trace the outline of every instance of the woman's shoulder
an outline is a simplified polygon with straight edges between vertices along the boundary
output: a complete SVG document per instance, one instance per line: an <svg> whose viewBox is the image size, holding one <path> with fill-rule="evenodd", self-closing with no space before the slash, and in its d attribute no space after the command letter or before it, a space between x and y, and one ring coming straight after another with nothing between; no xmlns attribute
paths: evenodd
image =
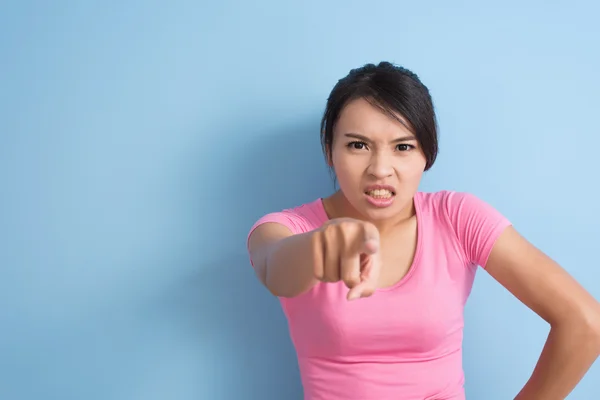
<svg viewBox="0 0 600 400"><path fill-rule="evenodd" d="M288 208L270 212L260 217L252 226L251 231L260 225L269 222L279 223L284 225L290 229L293 233L302 233L310 231L319 227L328 220L328 218L323 205L322 198L317 199Z"/></svg>
<svg viewBox="0 0 600 400"><path fill-rule="evenodd" d="M422 211L433 213L448 212L457 207L469 202L475 202L480 201L473 193L450 190L438 190L440 191L426 192L421 191L416 194L415 198Z"/></svg>
<svg viewBox="0 0 600 400"><path fill-rule="evenodd" d="M511 223L503 214L488 202L471 193L444 190L430 193L419 193L417 198L423 213L430 216L427 220L439 227L444 226L450 229L457 239L464 250L468 260L475 264L484 265L495 241L498 237Z"/></svg>
<svg viewBox="0 0 600 400"><path fill-rule="evenodd" d="M418 206L422 214L431 216L440 223L450 224L455 228L459 225L470 225L474 223L505 222L506 219L495 207L485 200L470 192L465 192L449 190L442 190L434 192L418 192L415 198L415 202Z"/></svg>
<svg viewBox="0 0 600 400"><path fill-rule="evenodd" d="M491 208L490 204L481 198L471 192L450 190L438 190L440 191L428 192L417 192L417 198L422 208L432 210L455 211L461 209L484 208Z"/></svg>

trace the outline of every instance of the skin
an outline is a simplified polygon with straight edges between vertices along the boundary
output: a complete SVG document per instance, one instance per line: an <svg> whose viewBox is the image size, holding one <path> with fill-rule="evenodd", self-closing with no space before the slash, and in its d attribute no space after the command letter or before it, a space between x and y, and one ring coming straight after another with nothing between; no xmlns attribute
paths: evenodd
<svg viewBox="0 0 600 400"><path fill-rule="evenodd" d="M412 199L418 188L426 165L426 159L414 135L407 125L383 113L364 99L358 99L347 104L342 111L335 127L329 165L334 168L340 190L325 200L325 207L332 217L343 216L367 220L375 224L382 234L386 234L414 218L415 213ZM384 208L376 208L369 205L364 194L364 188L372 184L385 184L393 186L396 194L393 206Z"/></svg>
<svg viewBox="0 0 600 400"><path fill-rule="evenodd" d="M334 169L340 189L333 195L324 200L324 207L330 218L351 218L372 223L379 233L379 252L372 255L363 254L363 261L366 265L372 258L377 266L370 273L377 276L364 275L358 283L354 281L346 282L352 290L355 284L365 281L375 288L389 287L401 280L407 273L411 265L416 250L417 238L417 224L413 201L426 165L426 158L416 138L403 118L392 118L363 99L357 99L347 104L342 111L335 127L329 160L329 165ZM395 194L392 206L382 208L374 207L368 202L365 193L366 187L375 184L391 185ZM352 291L348 298L365 297Z"/></svg>
<svg viewBox="0 0 600 400"><path fill-rule="evenodd" d="M350 288L348 299L368 296L378 288L393 285L405 276L412 262L416 245L416 221L413 198L418 188L425 165L425 157L409 127L401 118L392 118L361 98L346 105L335 127L329 162L336 174L341 190L324 200L324 207L330 219L321 229L295 236L284 226L269 222L256 229L250 238L249 249L260 281L275 295L292 297L301 294L320 281L332 282L342 280ZM522 237L513 227L509 227L501 235L493 247L485 269L492 277L550 325L550 333L535 369L516 400L563 399L571 392L600 354L600 304L558 264ZM395 201L389 208L376 208L366 201L365 188L372 184L386 184L394 187Z"/></svg>

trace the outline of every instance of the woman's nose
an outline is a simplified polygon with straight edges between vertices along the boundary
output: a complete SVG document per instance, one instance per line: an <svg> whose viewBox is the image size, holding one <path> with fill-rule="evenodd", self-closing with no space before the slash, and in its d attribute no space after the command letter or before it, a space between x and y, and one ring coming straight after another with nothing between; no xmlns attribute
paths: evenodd
<svg viewBox="0 0 600 400"><path fill-rule="evenodd" d="M378 179L383 179L388 177L392 175L393 173L392 157L388 155L384 154L375 154L372 158L369 167L368 173L372 175Z"/></svg>

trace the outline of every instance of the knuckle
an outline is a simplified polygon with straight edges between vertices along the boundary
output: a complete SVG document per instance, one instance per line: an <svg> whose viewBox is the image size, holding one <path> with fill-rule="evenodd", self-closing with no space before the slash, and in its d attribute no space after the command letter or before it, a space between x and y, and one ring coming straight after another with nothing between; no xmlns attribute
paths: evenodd
<svg viewBox="0 0 600 400"><path fill-rule="evenodd" d="M347 248L353 245L355 241L359 238L361 229L359 224L354 221L345 221L340 224L340 235L343 244L345 248Z"/></svg>
<svg viewBox="0 0 600 400"><path fill-rule="evenodd" d="M369 222L365 221L363 221L361 226L361 230L363 234L366 234L373 231L375 229L374 225Z"/></svg>
<svg viewBox="0 0 600 400"><path fill-rule="evenodd" d="M362 221L362 225L364 230L376 230L376 226L371 222L367 221Z"/></svg>
<svg viewBox="0 0 600 400"><path fill-rule="evenodd" d="M352 237L350 229L342 225L341 227L340 225L340 235L339 233L341 244L342 249L346 249L352 241Z"/></svg>
<svg viewBox="0 0 600 400"><path fill-rule="evenodd" d="M357 225L358 227L357 221L348 219L347 219L340 222L339 226L346 231L356 231Z"/></svg>

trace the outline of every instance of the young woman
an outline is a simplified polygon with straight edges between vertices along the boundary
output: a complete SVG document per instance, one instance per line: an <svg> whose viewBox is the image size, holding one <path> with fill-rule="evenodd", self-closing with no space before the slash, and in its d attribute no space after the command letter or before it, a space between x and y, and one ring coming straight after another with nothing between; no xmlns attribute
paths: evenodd
<svg viewBox="0 0 600 400"><path fill-rule="evenodd" d="M549 336L534 372L516 400L565 399L600 354L600 305L556 263L522 237L498 211L472 194L448 191L426 193L417 191L423 173L434 164L438 148L436 119L429 91L415 74L406 69L384 62L355 69L337 83L330 95L322 121L321 139L325 156L339 183L339 190L332 196L261 217L247 235L250 261L263 285L280 299L297 353L306 400L383 400L464 399L462 357L463 309L471 289L477 266L481 267L552 326Z"/></svg>

